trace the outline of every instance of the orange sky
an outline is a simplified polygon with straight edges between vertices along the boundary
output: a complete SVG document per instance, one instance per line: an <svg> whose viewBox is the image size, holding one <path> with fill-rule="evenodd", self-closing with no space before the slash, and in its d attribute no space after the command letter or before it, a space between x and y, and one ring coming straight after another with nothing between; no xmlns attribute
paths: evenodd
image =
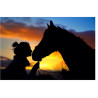
<svg viewBox="0 0 98 98"><path fill-rule="evenodd" d="M62 68L67 70L68 72L69 69L65 62L64 61L60 53L57 51L58 52L54 52L52 53L48 56L42 59L42 61L40 61L40 69L47 70L57 70L61 71L62 69ZM32 65L30 66L33 66L36 62L32 61L32 58L30 57L28 57L28 60L32 62L31 63ZM26 69L31 69L32 67L26 67Z"/></svg>
<svg viewBox="0 0 98 98"><path fill-rule="evenodd" d="M9 38L13 39L17 38L18 39L30 41L40 41L42 39L43 35L44 32L46 28L44 27L40 27L30 26L26 26L26 25L22 23L18 23L13 21L9 21L5 23L1 23L0 27L1 31L1 37L5 38ZM89 45L93 48L95 48L95 35L93 34L96 34L92 31L88 31L90 32L78 32L80 33L76 32L73 32L75 35L80 37Z"/></svg>
<svg viewBox="0 0 98 98"><path fill-rule="evenodd" d="M12 38L12 39L16 38L24 40L34 41L35 40L41 40L43 33L45 29L44 27L40 27L42 28L38 27L30 26L28 27L19 23L13 22L9 22L7 23L1 23L0 27L1 31L1 37L6 38Z"/></svg>

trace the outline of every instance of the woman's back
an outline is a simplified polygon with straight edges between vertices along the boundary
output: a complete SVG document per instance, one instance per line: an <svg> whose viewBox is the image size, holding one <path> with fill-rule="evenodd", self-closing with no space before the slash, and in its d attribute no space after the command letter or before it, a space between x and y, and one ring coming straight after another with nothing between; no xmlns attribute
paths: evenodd
<svg viewBox="0 0 98 98"><path fill-rule="evenodd" d="M6 69L2 71L2 75L4 75L0 78L5 79L26 79L27 78L27 74L25 68L26 65L29 65L29 63L26 58L22 59L24 58L20 58L15 56L13 61L11 63Z"/></svg>

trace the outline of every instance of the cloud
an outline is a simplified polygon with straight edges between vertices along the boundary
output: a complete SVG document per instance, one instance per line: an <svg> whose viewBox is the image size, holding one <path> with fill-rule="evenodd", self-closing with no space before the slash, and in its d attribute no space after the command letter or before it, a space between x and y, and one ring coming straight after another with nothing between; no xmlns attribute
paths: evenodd
<svg viewBox="0 0 98 98"><path fill-rule="evenodd" d="M3 56L0 56L0 61L3 60L12 60L8 58Z"/></svg>
<svg viewBox="0 0 98 98"><path fill-rule="evenodd" d="M77 32L74 30L68 30L71 32L82 39L83 40L91 47L94 49L95 49L95 31L87 31L81 32Z"/></svg>
<svg viewBox="0 0 98 98"><path fill-rule="evenodd" d="M41 40L43 34L45 29L45 27L39 27L31 26L27 26L26 24L18 22L12 21L14 20L11 20L7 21L3 23L2 22L0 27L1 31L1 37L8 38L17 38L23 40L31 40L29 41L37 40Z"/></svg>
<svg viewBox="0 0 98 98"><path fill-rule="evenodd" d="M5 22L9 20L9 17L2 17L0 18L2 22Z"/></svg>
<svg viewBox="0 0 98 98"><path fill-rule="evenodd" d="M0 56L0 67L6 67L10 64L12 60L6 57L2 56Z"/></svg>
<svg viewBox="0 0 98 98"><path fill-rule="evenodd" d="M15 17L19 20L26 21L27 22L31 22L31 17Z"/></svg>
<svg viewBox="0 0 98 98"><path fill-rule="evenodd" d="M82 37L84 41L90 46L94 49L95 49L95 31L88 31L78 34L77 35L81 37L81 39Z"/></svg>
<svg viewBox="0 0 98 98"><path fill-rule="evenodd" d="M50 22L51 21L41 18L39 18L37 19L35 24L39 26L43 26L45 25L48 26L46 24Z"/></svg>
<svg viewBox="0 0 98 98"><path fill-rule="evenodd" d="M36 19L36 24L40 26L39 27L37 26L30 25L28 26L24 23L20 22L16 22L12 20L9 20L5 22L1 23L0 30L1 28L1 37L6 38L13 38L13 39L17 38L23 40L34 41L38 40L39 41L41 40L44 32L46 28L46 27L43 26L44 24L49 22L50 21L40 18L39 17L37 21ZM77 32L74 30L68 30L77 36L83 39L87 44L93 48L95 48L95 31L91 31ZM65 28L67 28L62 25L58 25L61 27ZM31 20L29 18L28 17L27 21ZM21 19L26 19L25 17Z"/></svg>
<svg viewBox="0 0 98 98"><path fill-rule="evenodd" d="M60 24L54 24L58 27L62 27L60 28L66 29L67 27L67 26Z"/></svg>
<svg viewBox="0 0 98 98"><path fill-rule="evenodd" d="M27 23L31 23L32 21L31 22L31 17L1 17L1 21L4 22L6 22L10 20L18 22Z"/></svg>

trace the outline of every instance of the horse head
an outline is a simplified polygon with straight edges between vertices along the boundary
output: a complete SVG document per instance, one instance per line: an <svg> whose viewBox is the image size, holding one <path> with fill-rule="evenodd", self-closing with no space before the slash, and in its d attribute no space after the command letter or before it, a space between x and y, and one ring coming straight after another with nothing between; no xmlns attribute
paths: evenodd
<svg viewBox="0 0 98 98"><path fill-rule="evenodd" d="M36 46L32 54L32 56L33 60L38 61L40 61L43 57L47 56L51 53L57 50L56 47L56 43L59 43L57 41L58 39L56 37L57 33L56 32L56 28L53 23L54 22L50 21L50 26L48 23L47 26L48 27L45 31L43 37L41 41L38 45L39 46Z"/></svg>

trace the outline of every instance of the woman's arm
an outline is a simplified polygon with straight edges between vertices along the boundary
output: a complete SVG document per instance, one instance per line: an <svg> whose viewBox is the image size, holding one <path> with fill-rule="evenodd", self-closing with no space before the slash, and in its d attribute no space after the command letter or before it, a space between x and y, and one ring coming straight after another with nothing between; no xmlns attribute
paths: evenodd
<svg viewBox="0 0 98 98"><path fill-rule="evenodd" d="M29 79L36 79L36 74L37 70L39 67L39 61L33 66L32 70L31 70L29 75L28 76Z"/></svg>

